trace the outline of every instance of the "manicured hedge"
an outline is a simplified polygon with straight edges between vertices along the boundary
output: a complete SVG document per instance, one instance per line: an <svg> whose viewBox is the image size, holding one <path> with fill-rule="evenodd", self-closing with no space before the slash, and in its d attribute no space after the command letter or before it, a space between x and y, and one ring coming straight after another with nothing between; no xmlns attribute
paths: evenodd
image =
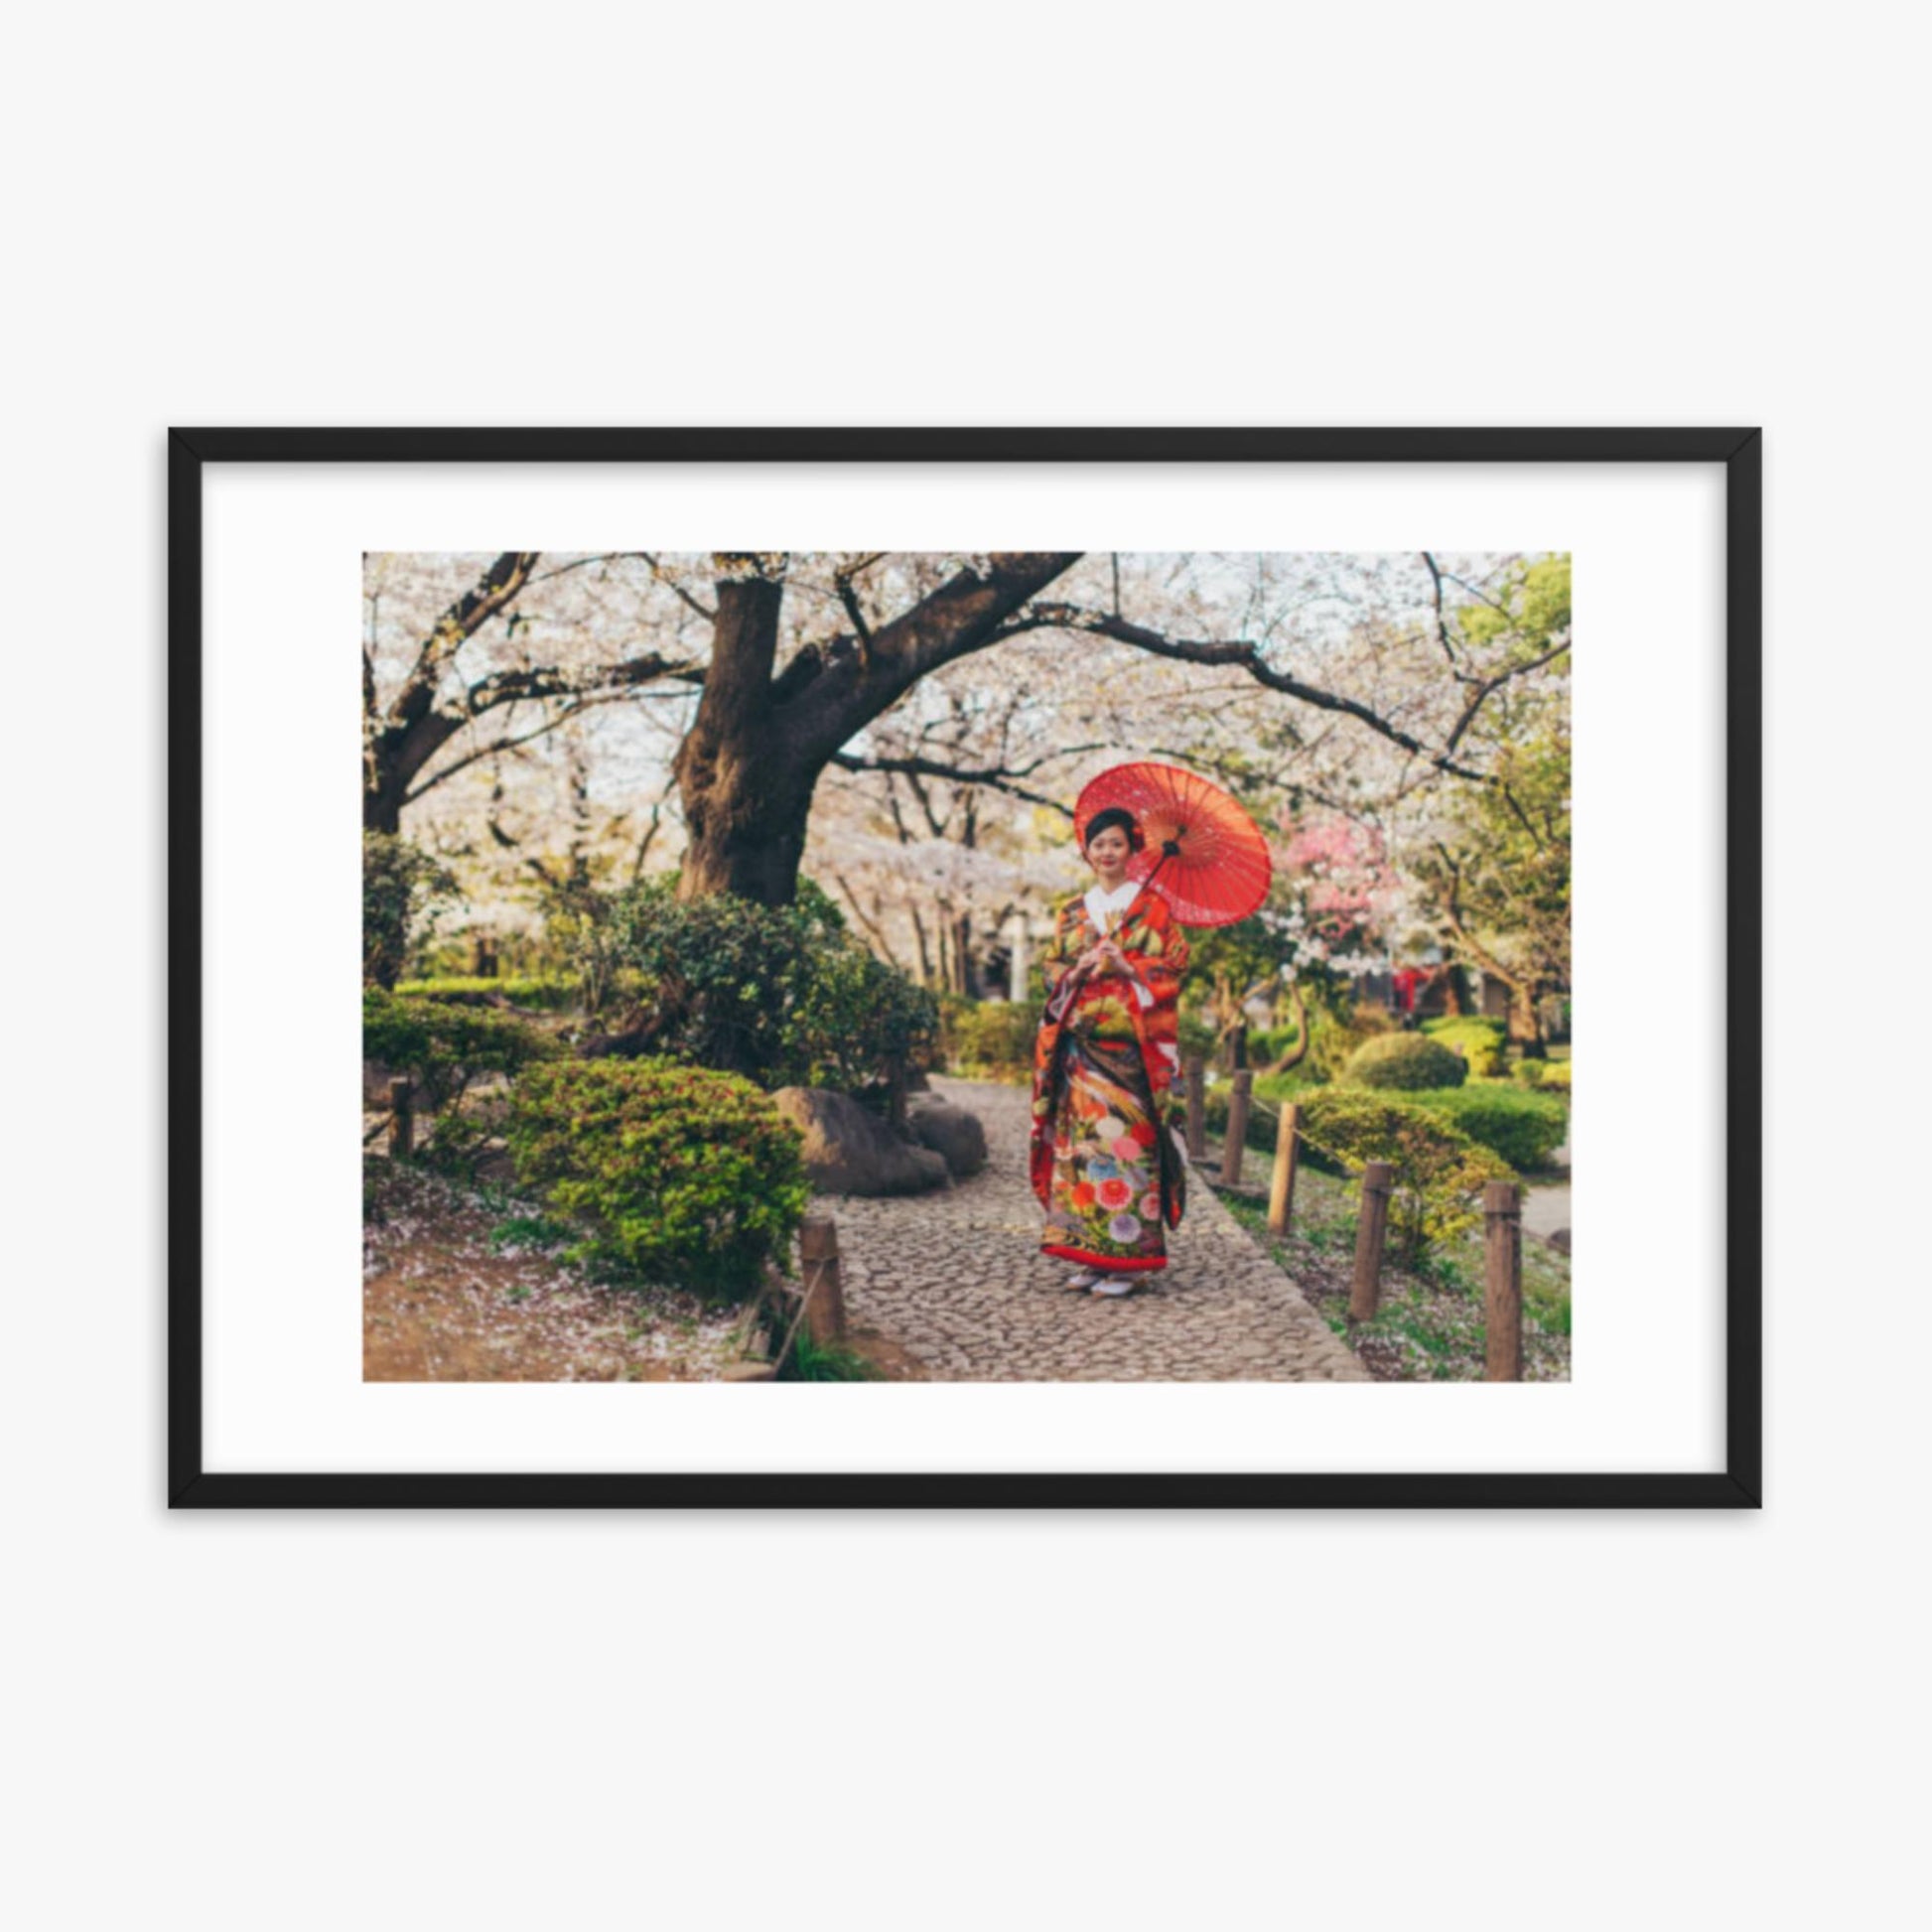
<svg viewBox="0 0 1932 1932"><path fill-rule="evenodd" d="M756 1288L766 1260L782 1261L810 1196L801 1159L802 1137L756 1085L738 1076L663 1059L575 1059L531 1066L512 1090L507 1139L521 1180L544 1189L549 1207L580 1222L587 1231L570 1258L601 1262L624 1275L693 1289L718 1299L742 1299Z"/></svg>
<svg viewBox="0 0 1932 1932"><path fill-rule="evenodd" d="M1356 1087L1406 1090L1459 1086L1468 1072L1461 1058L1447 1046L1418 1034L1401 1033L1382 1035L1366 1041L1350 1055L1341 1071L1342 1084Z"/></svg>
<svg viewBox="0 0 1932 1932"><path fill-rule="evenodd" d="M1534 1091L1555 1090L1568 1093L1572 1085L1572 1062L1567 1059L1522 1059L1511 1068L1511 1077L1524 1087Z"/></svg>
<svg viewBox="0 0 1932 1932"><path fill-rule="evenodd" d="M1505 1069L1506 1031L1501 1021L1465 1016L1424 1021L1421 1030L1424 1035L1456 1051L1465 1061L1469 1075L1478 1078L1489 1078L1501 1075Z"/></svg>
<svg viewBox="0 0 1932 1932"><path fill-rule="evenodd" d="M615 967L635 975L653 1012L654 1044L665 1056L744 1074L769 1089L798 1083L858 1093L883 1083L895 1061L917 1058L929 1041L937 1022L934 997L873 954L848 932L824 894L802 887L796 903L772 907L726 893L681 901L670 880L650 878L613 897L602 940Z"/></svg>
<svg viewBox="0 0 1932 1932"><path fill-rule="evenodd" d="M1568 1132L1568 1108L1558 1096L1528 1092L1500 1081L1472 1083L1456 1088L1416 1091L1407 1097L1448 1119L1472 1140L1490 1149L1517 1170L1546 1169Z"/></svg>
<svg viewBox="0 0 1932 1932"><path fill-rule="evenodd" d="M495 1008L474 1008L387 993L378 987L366 987L363 998L363 1050L365 1058L414 1077L425 1112L440 1111L482 1072L513 1073L530 1063L561 1054L562 1047L529 1022Z"/></svg>
<svg viewBox="0 0 1932 1932"><path fill-rule="evenodd" d="M1357 1177L1368 1160L1390 1161L1395 1170L1390 1215L1390 1231L1413 1264L1429 1243L1451 1239L1469 1231L1480 1219L1480 1192L1486 1180L1513 1178L1509 1165L1413 1097L1331 1087L1302 1095L1302 1129L1307 1149L1318 1165L1331 1165Z"/></svg>
<svg viewBox="0 0 1932 1932"><path fill-rule="evenodd" d="M563 1011L575 1005L583 992L580 979L572 974L507 977L442 976L398 983L396 994L462 1005L487 1004L492 996L500 996L517 1006L545 1011Z"/></svg>

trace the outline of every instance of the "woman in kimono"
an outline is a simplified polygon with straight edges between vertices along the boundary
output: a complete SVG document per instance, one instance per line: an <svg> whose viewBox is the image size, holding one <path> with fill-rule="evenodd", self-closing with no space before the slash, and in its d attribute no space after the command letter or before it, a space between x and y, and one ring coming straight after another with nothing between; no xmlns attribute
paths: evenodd
<svg viewBox="0 0 1932 1932"><path fill-rule="evenodd" d="M1066 1286L1104 1296L1126 1295L1138 1275L1166 1266L1165 1229L1178 1225L1184 1204L1184 1162L1171 1128L1180 1093L1176 998L1188 955L1187 941L1156 885L1138 885L1127 877L1128 862L1144 843L1139 825L1125 808L1099 811L1085 828L1085 855L1096 876L1095 887L1059 907L1053 938L1042 960L1048 998L1035 1042L1031 1178L1046 1214L1041 1252L1077 1265Z"/></svg>

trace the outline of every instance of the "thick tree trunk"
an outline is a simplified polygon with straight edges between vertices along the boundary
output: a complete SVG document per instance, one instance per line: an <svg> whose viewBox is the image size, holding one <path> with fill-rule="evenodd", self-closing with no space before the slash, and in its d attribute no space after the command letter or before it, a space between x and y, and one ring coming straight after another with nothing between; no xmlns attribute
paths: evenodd
<svg viewBox="0 0 1932 1932"><path fill-rule="evenodd" d="M794 900L805 844L812 790L768 786L742 766L700 784L682 788L689 835L679 883L679 897L688 899L726 892L772 906Z"/></svg>
<svg viewBox="0 0 1932 1932"><path fill-rule="evenodd" d="M1510 982L1510 1001L1507 1025L1508 1039L1519 1046L1523 1057L1540 1059L1548 1056L1543 1035L1538 987L1531 981Z"/></svg>
<svg viewBox="0 0 1932 1932"><path fill-rule="evenodd" d="M400 836L401 795L399 787L391 787L365 789L363 796L363 831Z"/></svg>
<svg viewBox="0 0 1932 1932"><path fill-rule="evenodd" d="M999 638L1002 625L1037 591L1077 561L1077 553L1026 553L995 558L984 574L965 570L902 617L861 638L841 637L801 649L774 675L784 585L782 568L763 556L721 555L712 650L697 716L674 761L689 836L679 889L686 899L726 891L773 905L794 897L816 778L837 752L923 676Z"/></svg>
<svg viewBox="0 0 1932 1932"><path fill-rule="evenodd" d="M674 765L689 836L678 889L686 900L726 892L769 905L789 903L795 896L816 772L800 770L795 750L774 719L770 685L783 584L757 579L721 582L712 664L697 718L678 752Z"/></svg>

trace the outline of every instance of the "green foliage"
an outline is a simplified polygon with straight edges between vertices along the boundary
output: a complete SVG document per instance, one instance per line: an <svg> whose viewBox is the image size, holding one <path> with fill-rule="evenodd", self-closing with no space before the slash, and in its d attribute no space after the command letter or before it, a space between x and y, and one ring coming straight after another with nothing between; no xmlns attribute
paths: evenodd
<svg viewBox="0 0 1932 1932"><path fill-rule="evenodd" d="M1488 1148L1520 1172L1547 1168L1568 1130L1568 1109L1558 1096L1526 1092L1503 1082L1487 1082L1414 1093L1413 1099L1451 1122L1472 1140Z"/></svg>
<svg viewBox="0 0 1932 1932"><path fill-rule="evenodd" d="M1352 1003L1345 985L1327 985L1308 977L1302 983L1311 1036L1309 1051L1293 1070L1323 1083L1337 1079L1349 1057L1367 1041L1394 1031L1396 1023L1385 1008L1370 1003ZM1279 1057L1286 1045L1271 1057Z"/></svg>
<svg viewBox="0 0 1932 1932"><path fill-rule="evenodd" d="M1572 1062L1568 1060L1540 1059L1521 1059L1510 1068L1510 1077L1520 1085L1533 1091L1551 1091L1570 1092L1572 1085Z"/></svg>
<svg viewBox="0 0 1932 1932"><path fill-rule="evenodd" d="M1337 1164L1343 1172L1358 1177L1368 1160L1389 1161L1395 1170L1389 1226L1409 1265L1414 1266L1430 1243L1449 1241L1471 1230L1480 1220L1480 1189L1488 1180L1513 1178L1509 1165L1424 1105L1375 1093L1332 1087L1302 1095L1302 1131L1312 1158Z"/></svg>
<svg viewBox="0 0 1932 1932"><path fill-rule="evenodd" d="M437 919L459 897L455 875L430 855L397 835L363 832L362 904L363 982L391 988L402 974L411 951L431 943Z"/></svg>
<svg viewBox="0 0 1932 1932"><path fill-rule="evenodd" d="M841 930L834 942L820 944L805 956L789 1024L780 1038L785 1057L772 1069L771 1085L800 1083L856 1092L883 1081L893 1061L915 1061L936 1036L938 1021L935 997L875 956L863 942Z"/></svg>
<svg viewBox="0 0 1932 1932"><path fill-rule="evenodd" d="M1461 1058L1448 1046L1419 1034L1394 1033L1370 1038L1352 1052L1342 1068L1341 1080L1347 1085L1377 1089L1452 1088L1461 1085L1467 1070Z"/></svg>
<svg viewBox="0 0 1932 1932"><path fill-rule="evenodd" d="M841 935L849 930L846 914L835 898L809 877L801 875L797 881L794 898L794 907L812 922L816 929Z"/></svg>
<svg viewBox="0 0 1932 1932"><path fill-rule="evenodd" d="M464 975L445 975L398 982L394 990L398 995L443 1001L454 1004L483 1005L498 995L519 1007L550 1012L566 1011L575 1005L581 994L581 983L574 974L545 974L494 978Z"/></svg>
<svg viewBox="0 0 1932 1932"><path fill-rule="evenodd" d="M1416 876L1443 923L1447 944L1458 960L1508 981L1534 1001L1542 993L1568 985L1571 961L1572 790L1567 649L1560 649L1544 674L1504 685L1484 707L1476 734L1492 783L1462 786L1447 796L1451 808L1438 835L1415 855ZM1464 635L1487 653L1502 645L1505 662L1528 666L1562 644L1570 619L1570 559L1562 556L1526 565L1492 604L1466 607L1457 615Z"/></svg>
<svg viewBox="0 0 1932 1932"><path fill-rule="evenodd" d="M1277 1138L1279 1107L1291 1099L1298 1099L1318 1084L1305 1077L1300 1067L1278 1075L1258 1074L1253 1081L1251 1109L1243 1146L1252 1152L1272 1153ZM1203 1098L1203 1117L1209 1137L1224 1140L1230 1109L1230 1085L1224 1076L1206 1088Z"/></svg>
<svg viewBox="0 0 1932 1932"><path fill-rule="evenodd" d="M423 1111L438 1112L449 1105L477 1075L486 1072L513 1074L528 1064L560 1055L564 1049L548 1035L519 1017L491 1008L474 1008L394 994L370 985L363 994L363 1056L413 1077Z"/></svg>
<svg viewBox="0 0 1932 1932"><path fill-rule="evenodd" d="M784 1257L810 1195L800 1157L802 1138L755 1085L736 1076L666 1060L575 1059L532 1065L517 1079L510 1101L508 1142L520 1181L543 1190L548 1206L589 1230L567 1258L600 1263L622 1278L683 1286L719 1300L741 1299L756 1287L764 1262Z"/></svg>
<svg viewBox="0 0 1932 1932"><path fill-rule="evenodd" d="M615 896L605 929L613 962L640 976L661 1054L744 1074L768 1087L805 1083L856 1092L883 1081L892 1058L916 1056L937 1031L934 997L878 959L845 929L843 919L822 892L802 885L798 902L774 908L725 893L681 901L669 881L651 879Z"/></svg>
<svg viewBox="0 0 1932 1932"><path fill-rule="evenodd" d="M528 1250L547 1251L563 1247L574 1239L573 1231L565 1224L541 1215L511 1214L491 1227L488 1238L490 1247L494 1252Z"/></svg>
<svg viewBox="0 0 1932 1932"><path fill-rule="evenodd" d="M1282 1026L1250 1030L1247 1040L1249 1063L1256 1066L1266 1066L1281 1057L1299 1043L1302 1030L1291 1022Z"/></svg>
<svg viewBox="0 0 1932 1932"><path fill-rule="evenodd" d="M1039 1016L1034 1008L1009 1002L976 1002L948 994L941 998L939 1043L947 1069L974 1077L1012 1078L1031 1071Z"/></svg>
<svg viewBox="0 0 1932 1932"><path fill-rule="evenodd" d="M874 1381L884 1379L882 1373L873 1363L853 1349L835 1342L816 1343L802 1324L793 1339L792 1347L778 1373L778 1381L825 1382Z"/></svg>
<svg viewBox="0 0 1932 1932"><path fill-rule="evenodd" d="M1469 1076L1481 1079L1497 1077L1505 1071L1505 1029L1501 1021L1477 1017L1454 1017L1423 1021L1421 1029L1423 1034L1457 1051L1464 1058Z"/></svg>
<svg viewBox="0 0 1932 1932"><path fill-rule="evenodd" d="M1176 1045L1183 1058L1196 1054L1206 1058L1211 1057L1217 1048L1217 1035L1213 1026L1197 1016L1182 1011L1176 1017Z"/></svg>
<svg viewBox="0 0 1932 1932"><path fill-rule="evenodd" d="M429 1123L415 1157L422 1166L452 1178L474 1183L480 1165L487 1154L490 1135L487 1125L455 1111L447 1111Z"/></svg>

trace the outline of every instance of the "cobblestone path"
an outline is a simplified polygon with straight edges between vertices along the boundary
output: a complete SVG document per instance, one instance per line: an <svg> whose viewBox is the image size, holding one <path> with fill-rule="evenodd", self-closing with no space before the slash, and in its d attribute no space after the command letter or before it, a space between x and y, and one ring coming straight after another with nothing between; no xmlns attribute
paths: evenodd
<svg viewBox="0 0 1932 1932"><path fill-rule="evenodd" d="M934 1379L976 1381L1369 1381L1368 1373L1195 1173L1181 1227L1169 1235L1170 1266L1145 1277L1131 1296L1109 1300L1065 1289L1070 1266L1038 1254L1040 1213L1026 1176L1029 1095L1019 1087L936 1078L933 1089L981 1117L991 1153L986 1170L951 1188L900 1198L826 1197L824 1204L837 1218L848 1311L917 1356Z"/></svg>

